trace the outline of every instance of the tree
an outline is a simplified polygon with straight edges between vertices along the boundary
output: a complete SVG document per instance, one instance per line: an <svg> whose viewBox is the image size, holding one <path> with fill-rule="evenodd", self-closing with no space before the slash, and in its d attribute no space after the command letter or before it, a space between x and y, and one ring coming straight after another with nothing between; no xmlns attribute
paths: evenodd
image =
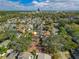
<svg viewBox="0 0 79 59"><path fill-rule="evenodd" d="M7 52L7 48L3 47L0 47L0 54L6 53Z"/></svg>
<svg viewBox="0 0 79 59"><path fill-rule="evenodd" d="M26 51L30 45L32 41L32 37L31 34L25 34L26 36L25 38L24 35L22 36L18 39L14 40L9 44L9 48L11 48L15 50L16 51L23 52L21 51Z"/></svg>
<svg viewBox="0 0 79 59"><path fill-rule="evenodd" d="M43 41L43 45L45 48L45 52L52 55L54 59L55 58L57 57L59 52L63 52L68 51L68 53L70 49L71 50L77 48L77 44L76 44L73 42L72 41L70 38L66 38L66 39L61 36L62 35L56 35L58 36L50 37L47 39Z"/></svg>

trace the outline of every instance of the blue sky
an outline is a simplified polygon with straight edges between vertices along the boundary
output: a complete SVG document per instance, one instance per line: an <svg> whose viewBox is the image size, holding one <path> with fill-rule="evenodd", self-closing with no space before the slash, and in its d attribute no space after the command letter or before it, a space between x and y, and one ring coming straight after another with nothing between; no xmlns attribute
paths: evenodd
<svg viewBox="0 0 79 59"><path fill-rule="evenodd" d="M37 10L37 8L40 8L42 10L79 10L79 0L0 0L0 10Z"/></svg>

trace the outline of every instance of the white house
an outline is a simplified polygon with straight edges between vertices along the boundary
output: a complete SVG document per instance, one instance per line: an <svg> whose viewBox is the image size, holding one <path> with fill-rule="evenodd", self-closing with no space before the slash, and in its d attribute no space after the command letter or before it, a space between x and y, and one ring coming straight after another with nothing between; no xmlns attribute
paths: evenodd
<svg viewBox="0 0 79 59"><path fill-rule="evenodd" d="M47 54L43 53L37 53L38 57L38 59L51 59L51 56Z"/></svg>
<svg viewBox="0 0 79 59"><path fill-rule="evenodd" d="M24 52L20 53L20 55L18 57L18 59L51 59L51 56L47 54L43 53L36 53L36 56L34 57L35 56L28 52Z"/></svg>

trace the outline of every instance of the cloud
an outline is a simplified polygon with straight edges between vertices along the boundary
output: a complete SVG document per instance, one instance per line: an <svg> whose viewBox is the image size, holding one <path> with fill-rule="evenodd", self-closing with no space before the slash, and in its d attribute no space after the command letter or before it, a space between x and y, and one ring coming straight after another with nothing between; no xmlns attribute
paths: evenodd
<svg viewBox="0 0 79 59"><path fill-rule="evenodd" d="M38 0L40 1L36 0L34 0L30 3L32 4L27 5L27 2L26 4L20 3L20 0L14 2L9 0L0 0L0 9L13 10L37 10L35 9L40 8L42 10L79 10L79 0Z"/></svg>
<svg viewBox="0 0 79 59"><path fill-rule="evenodd" d="M47 0L43 2L32 1L34 2L32 2L34 6L39 7L39 8L45 10L43 9L48 10L79 10L79 0Z"/></svg>
<svg viewBox="0 0 79 59"><path fill-rule="evenodd" d="M56 10L79 10L79 2L73 3L75 2L62 2L64 3L60 2L52 2L47 6L46 7L47 9Z"/></svg>
<svg viewBox="0 0 79 59"><path fill-rule="evenodd" d="M49 0L47 0L43 2L33 1L32 4L37 7L41 7L48 6L49 5L48 1L49 3Z"/></svg>
<svg viewBox="0 0 79 59"><path fill-rule="evenodd" d="M14 9L23 10L25 9L25 6L24 6L18 2L15 2L15 3L11 1L5 0L0 0L0 6L10 7L13 7ZM3 8L4 7L2 7L2 8Z"/></svg>
<svg viewBox="0 0 79 59"><path fill-rule="evenodd" d="M49 0L52 2L74 2L72 1L76 2L74 1L79 2L79 0Z"/></svg>

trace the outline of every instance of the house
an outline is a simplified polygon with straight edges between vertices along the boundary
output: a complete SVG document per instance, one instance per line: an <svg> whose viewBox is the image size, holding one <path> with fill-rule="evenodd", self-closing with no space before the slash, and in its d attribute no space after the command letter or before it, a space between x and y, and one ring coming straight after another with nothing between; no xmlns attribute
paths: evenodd
<svg viewBox="0 0 79 59"><path fill-rule="evenodd" d="M35 36L37 35L37 32L32 32L32 35Z"/></svg>
<svg viewBox="0 0 79 59"><path fill-rule="evenodd" d="M34 55L28 52L24 52L20 53L20 55L18 57L18 59L51 59L51 56L47 54L43 53L36 53L36 54L35 58Z"/></svg>
<svg viewBox="0 0 79 59"><path fill-rule="evenodd" d="M44 36L47 36L45 37L50 36L50 32L49 31L45 31L44 34Z"/></svg>
<svg viewBox="0 0 79 59"><path fill-rule="evenodd" d="M5 42L0 43L0 47L4 47L2 46L7 47L7 45L12 41L8 40L3 41Z"/></svg>
<svg viewBox="0 0 79 59"><path fill-rule="evenodd" d="M7 59L16 59L16 58L18 54L19 53L13 52L9 54L6 58Z"/></svg>
<svg viewBox="0 0 79 59"><path fill-rule="evenodd" d="M71 51L71 56L72 54L71 59L79 59L79 48L76 49Z"/></svg>
<svg viewBox="0 0 79 59"><path fill-rule="evenodd" d="M16 27L18 32L25 33L26 32L26 28L25 25L21 24L20 24Z"/></svg>
<svg viewBox="0 0 79 59"><path fill-rule="evenodd" d="M43 53L37 53L38 57L38 59L51 59L51 56L47 54Z"/></svg>
<svg viewBox="0 0 79 59"><path fill-rule="evenodd" d="M27 52L21 52L18 57L18 59L33 59L33 55L31 53Z"/></svg>

